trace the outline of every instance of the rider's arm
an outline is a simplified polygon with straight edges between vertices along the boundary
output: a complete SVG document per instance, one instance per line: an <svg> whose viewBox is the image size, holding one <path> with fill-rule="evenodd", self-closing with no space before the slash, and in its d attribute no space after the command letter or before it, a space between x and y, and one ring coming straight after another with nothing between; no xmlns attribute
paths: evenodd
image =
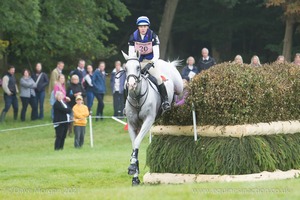
<svg viewBox="0 0 300 200"><path fill-rule="evenodd" d="M135 48L134 46L130 45L129 44L128 55L130 57L134 57L136 55Z"/></svg>
<svg viewBox="0 0 300 200"><path fill-rule="evenodd" d="M160 54L159 45L155 45L154 47L153 45L153 56L152 61L154 62L158 60L160 56Z"/></svg>
<svg viewBox="0 0 300 200"><path fill-rule="evenodd" d="M154 36L154 40L152 44L153 44L153 56L152 61L154 62L158 60L160 56L160 51L159 46L160 42L158 37L155 33L153 36Z"/></svg>

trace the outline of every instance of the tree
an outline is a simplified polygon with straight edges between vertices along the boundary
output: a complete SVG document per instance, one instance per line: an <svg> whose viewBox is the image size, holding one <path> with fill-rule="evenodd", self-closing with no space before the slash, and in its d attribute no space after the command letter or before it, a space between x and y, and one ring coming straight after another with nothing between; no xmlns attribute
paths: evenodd
<svg viewBox="0 0 300 200"><path fill-rule="evenodd" d="M1 13L7 14L9 21L2 22L4 39L10 41L9 52L9 60L14 62L23 63L27 62L29 66L33 62L41 62L45 64L46 68L52 68L58 60L64 60L67 64L77 63L79 58L87 59L90 61L107 58L116 53L116 45L108 40L108 35L110 32L119 29L110 19L117 18L122 21L126 16L130 14L125 5L118 0L75 0L71 1L65 0L54 0L50 1L42 0L29 0L24 2L16 0L4 0L4 5L1 4ZM23 10L24 6L28 9Z"/></svg>
<svg viewBox="0 0 300 200"><path fill-rule="evenodd" d="M41 18L39 10L39 0L22 1L16 0L2 0L0 6L0 11L1 15L0 20L0 36L1 46L0 55L1 53L0 60L0 67L3 62L1 61L1 57L9 52L14 51L19 55L20 53L17 48L13 48L20 45L33 45L36 41L37 35L36 31ZM9 46L8 51L6 48Z"/></svg>
<svg viewBox="0 0 300 200"><path fill-rule="evenodd" d="M168 42L170 35L172 25L175 13L179 0L167 0L165 6L163 14L159 31L160 43L160 57L163 59L165 59L167 48Z"/></svg>
<svg viewBox="0 0 300 200"><path fill-rule="evenodd" d="M267 7L274 6L279 6L283 8L284 14L283 14L285 22L285 32L283 42L283 48L282 53L285 57L287 61L291 61L291 58L293 41L294 27L296 23L300 21L300 1L298 0L266 0L266 3Z"/></svg>

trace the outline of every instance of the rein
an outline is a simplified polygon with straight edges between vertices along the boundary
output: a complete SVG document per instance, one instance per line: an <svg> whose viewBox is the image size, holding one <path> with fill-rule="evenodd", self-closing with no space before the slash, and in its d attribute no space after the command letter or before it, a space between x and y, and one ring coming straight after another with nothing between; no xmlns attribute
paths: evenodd
<svg viewBox="0 0 300 200"><path fill-rule="evenodd" d="M145 92L142 94L136 94L135 92L136 96L131 96L129 92L128 95L131 99L132 99L136 101L136 105L133 105L133 103L129 101L129 100L128 98L128 103L134 108L139 111L140 111L141 108L145 103L147 99L149 91L149 85L147 81L146 84L147 82L146 86L147 85ZM146 94L146 96L141 104L139 104L140 99L145 96ZM142 77L146 82L147 80L143 75ZM141 80L143 79L140 79L138 83L141 82L141 84L142 84ZM141 87L142 89L142 86Z"/></svg>

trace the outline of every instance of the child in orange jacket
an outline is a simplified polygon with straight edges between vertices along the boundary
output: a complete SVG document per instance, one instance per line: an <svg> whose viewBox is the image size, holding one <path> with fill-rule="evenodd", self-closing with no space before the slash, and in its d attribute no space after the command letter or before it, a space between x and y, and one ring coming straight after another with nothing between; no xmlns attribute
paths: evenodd
<svg viewBox="0 0 300 200"><path fill-rule="evenodd" d="M89 115L89 111L87 106L83 104L83 100L82 96L78 95L76 98L76 104L72 107L74 118L74 131L75 135L74 140L74 144L75 148L81 148L84 142L85 128L87 123L87 119L86 119Z"/></svg>

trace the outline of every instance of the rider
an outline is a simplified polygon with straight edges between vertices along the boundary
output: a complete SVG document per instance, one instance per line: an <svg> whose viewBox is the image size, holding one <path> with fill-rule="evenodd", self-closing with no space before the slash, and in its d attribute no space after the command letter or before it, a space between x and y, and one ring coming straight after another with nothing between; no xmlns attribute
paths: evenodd
<svg viewBox="0 0 300 200"><path fill-rule="evenodd" d="M156 66L160 55L159 46L160 43L157 35L149 28L150 24L149 18L145 16L141 16L137 19L136 24L138 27L136 31L130 36L128 44L129 46L129 56L134 56L136 51L140 51L140 56L139 60L141 64L142 72L148 71L150 75L156 78L158 85L158 90L162 99L162 107L164 111L171 110L170 104L168 100L168 95L164 83Z"/></svg>

